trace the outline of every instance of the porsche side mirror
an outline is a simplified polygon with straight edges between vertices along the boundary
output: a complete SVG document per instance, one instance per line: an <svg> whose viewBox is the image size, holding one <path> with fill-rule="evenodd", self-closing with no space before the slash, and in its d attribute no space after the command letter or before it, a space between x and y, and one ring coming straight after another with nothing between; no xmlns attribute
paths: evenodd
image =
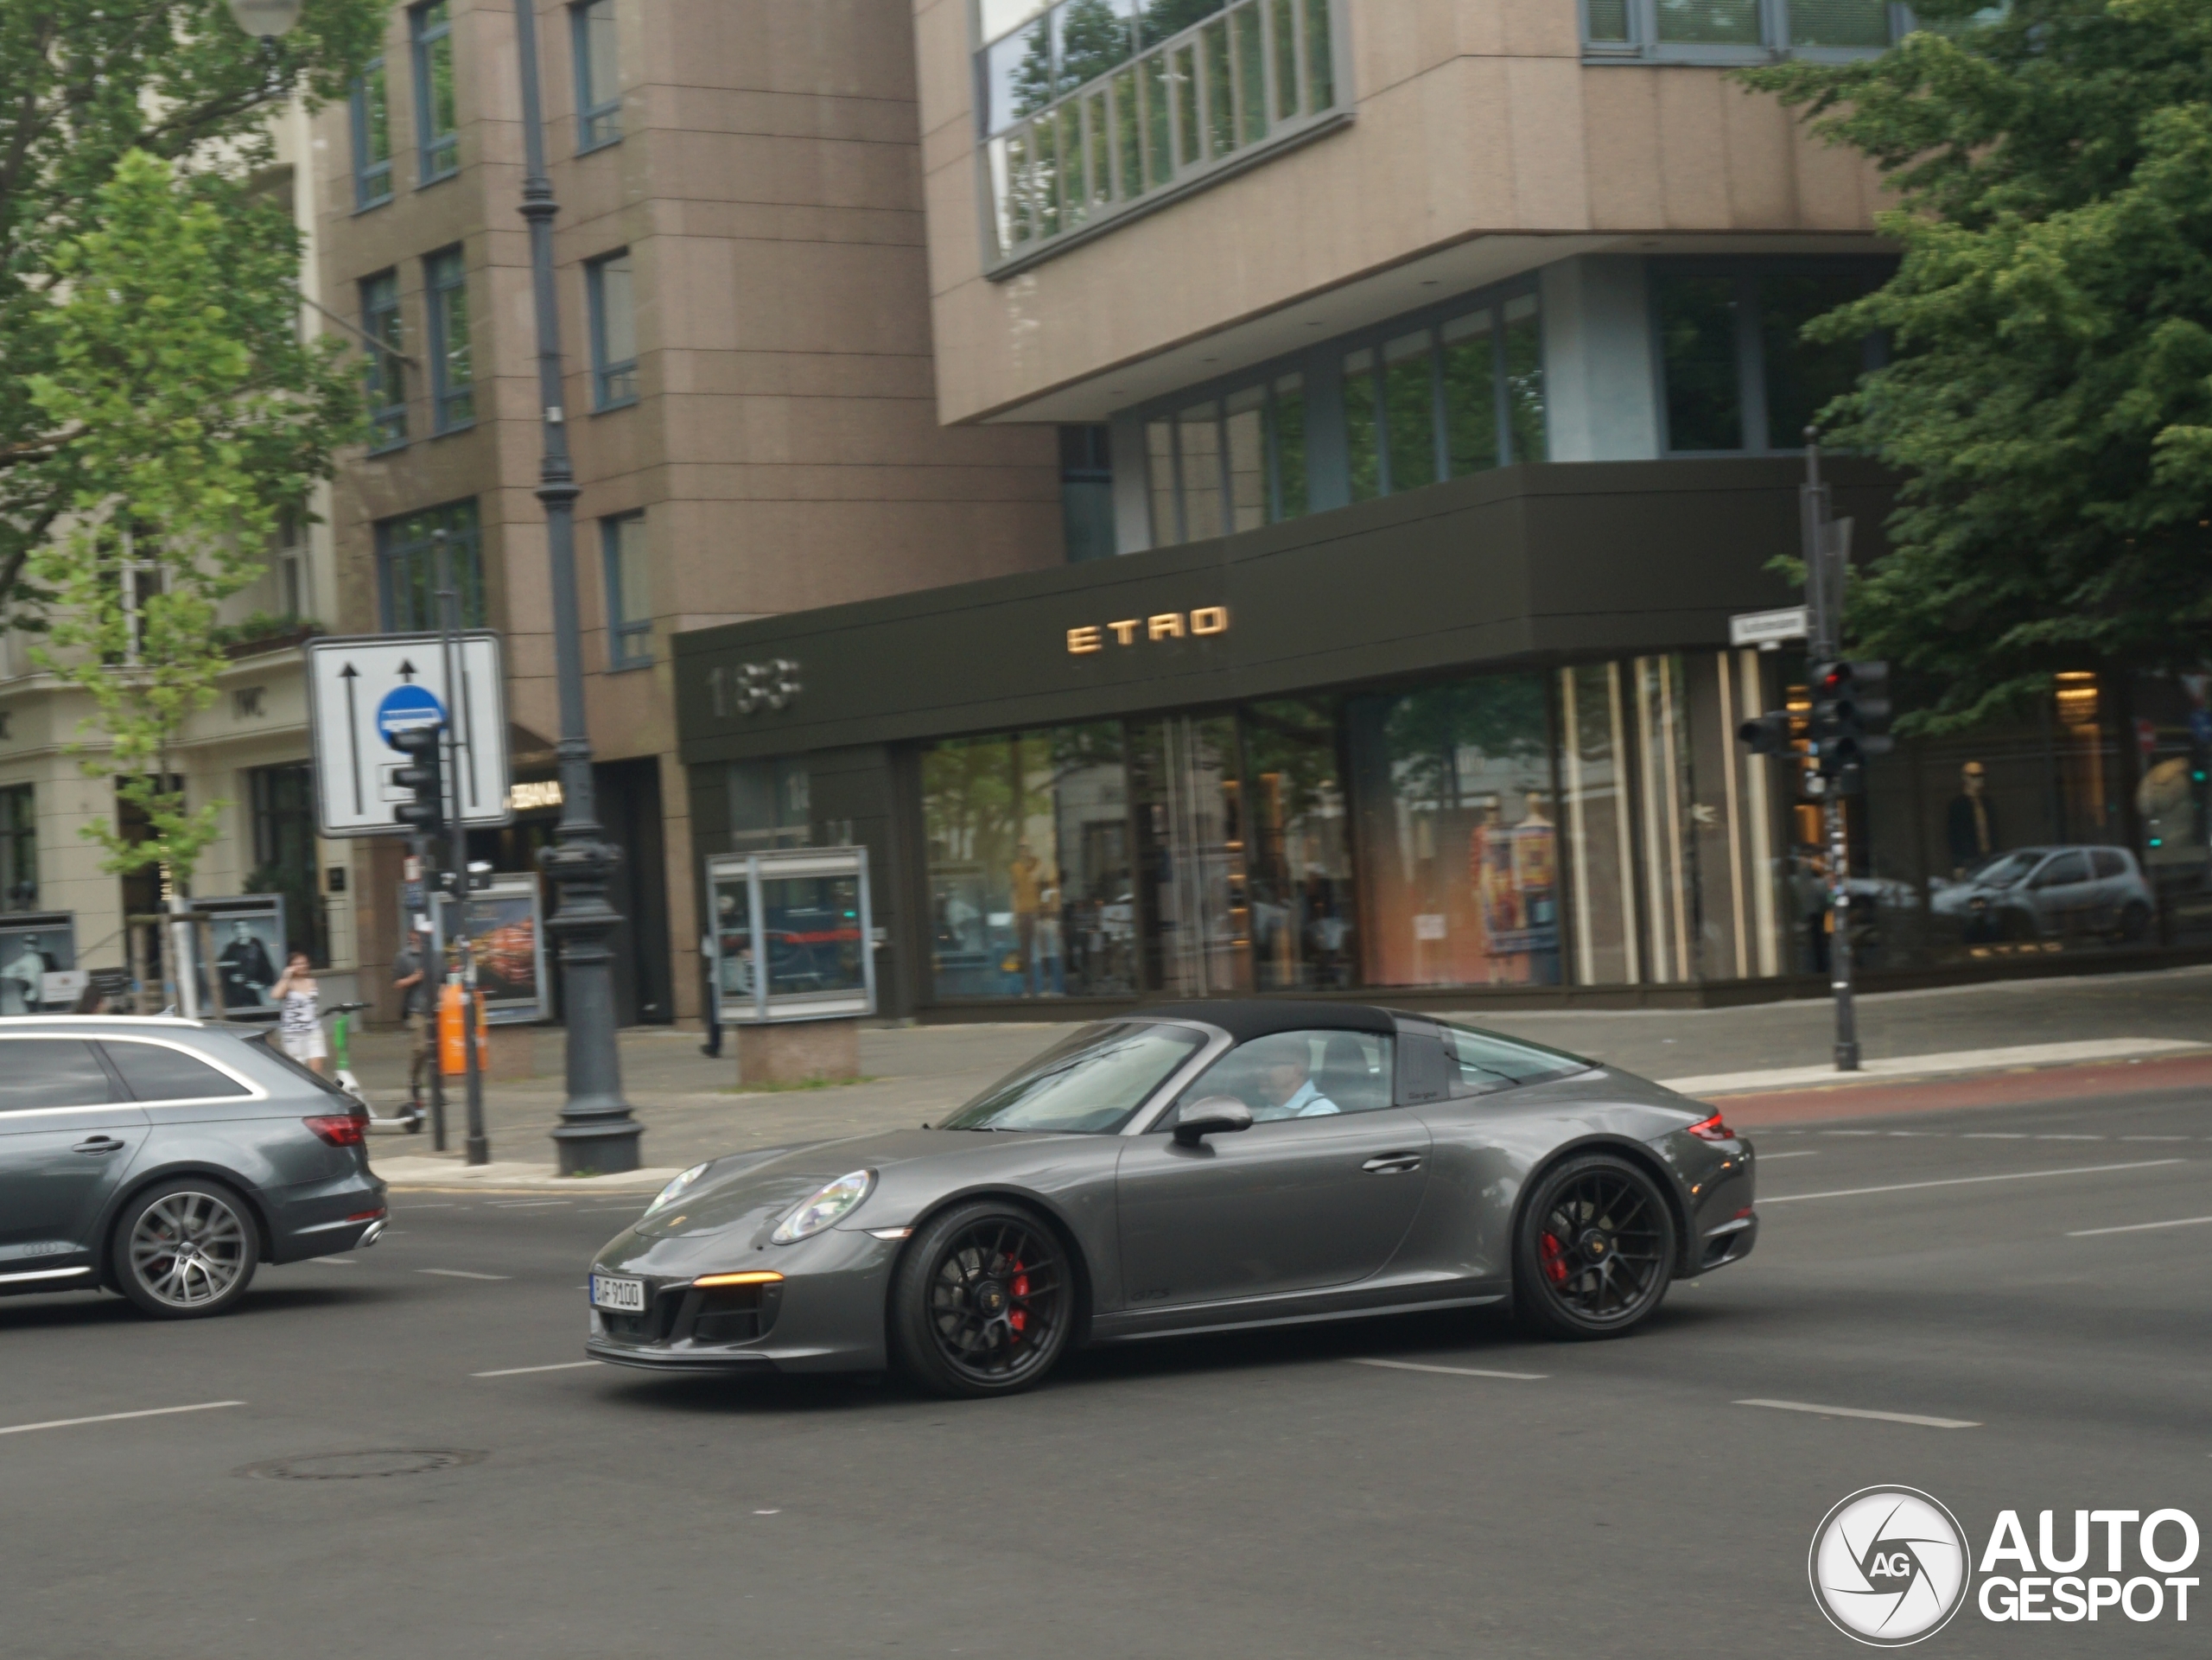
<svg viewBox="0 0 2212 1660"><path fill-rule="evenodd" d="M1182 1146L1195 1147L1208 1135L1248 1130L1254 1122L1250 1110L1241 1101L1227 1095L1202 1098L1181 1109L1173 1130L1175 1141Z"/></svg>

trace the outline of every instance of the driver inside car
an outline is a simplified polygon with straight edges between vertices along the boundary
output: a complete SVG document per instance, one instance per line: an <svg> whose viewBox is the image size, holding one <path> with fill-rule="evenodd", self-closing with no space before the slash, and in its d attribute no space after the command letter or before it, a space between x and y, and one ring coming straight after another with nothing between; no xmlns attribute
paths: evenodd
<svg viewBox="0 0 2212 1660"><path fill-rule="evenodd" d="M1259 1089L1264 1103L1254 1110L1255 1122L1337 1114L1341 1110L1313 1083L1306 1046L1302 1039L1283 1047L1281 1055L1261 1071Z"/></svg>

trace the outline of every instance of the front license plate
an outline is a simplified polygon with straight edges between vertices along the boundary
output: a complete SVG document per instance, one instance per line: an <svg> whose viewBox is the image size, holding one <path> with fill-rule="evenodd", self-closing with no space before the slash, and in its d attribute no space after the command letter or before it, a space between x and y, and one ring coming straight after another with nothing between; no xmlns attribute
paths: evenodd
<svg viewBox="0 0 2212 1660"><path fill-rule="evenodd" d="M593 1307L614 1312L643 1313L645 1308L645 1284L640 1280L603 1275L594 1274L590 1282L590 1302Z"/></svg>

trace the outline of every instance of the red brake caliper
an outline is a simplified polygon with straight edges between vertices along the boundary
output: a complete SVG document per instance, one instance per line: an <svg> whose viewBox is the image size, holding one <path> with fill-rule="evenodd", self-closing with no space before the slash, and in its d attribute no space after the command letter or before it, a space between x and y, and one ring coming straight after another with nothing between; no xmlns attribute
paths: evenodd
<svg viewBox="0 0 2212 1660"><path fill-rule="evenodd" d="M1012 1263L1013 1275L1010 1285L1011 1297L1017 1301L1027 1299L1029 1294L1029 1283L1023 1265L1017 1260ZM1017 1307L1010 1311L1007 1321L1010 1331L1018 1335L1026 1331L1027 1315L1026 1310Z"/></svg>
<svg viewBox="0 0 2212 1660"><path fill-rule="evenodd" d="M1557 1239L1548 1231L1539 1236L1539 1255L1542 1270L1554 1285L1564 1283L1568 1276L1564 1249Z"/></svg>

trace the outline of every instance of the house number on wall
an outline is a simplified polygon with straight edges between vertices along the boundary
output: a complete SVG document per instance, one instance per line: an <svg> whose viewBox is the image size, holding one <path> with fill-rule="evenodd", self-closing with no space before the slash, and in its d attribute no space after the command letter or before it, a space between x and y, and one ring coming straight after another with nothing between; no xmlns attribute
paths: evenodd
<svg viewBox="0 0 2212 1660"><path fill-rule="evenodd" d="M750 716L764 709L782 710L794 702L802 690L798 661L779 658L765 664L749 663L716 666L709 671L710 699L716 716Z"/></svg>

